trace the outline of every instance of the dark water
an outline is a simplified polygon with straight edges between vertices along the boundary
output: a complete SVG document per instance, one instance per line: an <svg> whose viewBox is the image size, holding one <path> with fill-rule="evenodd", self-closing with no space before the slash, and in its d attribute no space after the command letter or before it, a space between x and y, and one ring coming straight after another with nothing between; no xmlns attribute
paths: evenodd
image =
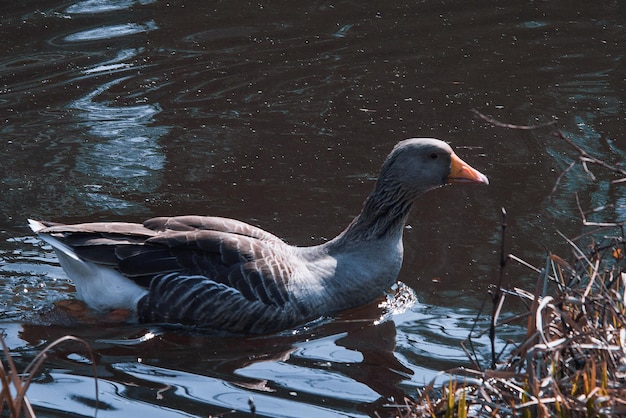
<svg viewBox="0 0 626 418"><path fill-rule="evenodd" d="M583 231L573 193L578 191L583 208L613 204L594 219L626 219L624 187L594 168L595 182L581 169L571 170L551 195L557 177L575 156L567 145L550 134L550 130L513 130L492 126L471 113L472 108L505 122L524 125L558 121L558 127L587 151L614 164L624 159L626 11L620 1L501 2L497 1L243 2L116 1L48 2L3 2L0 17L0 273L2 322L5 338L21 369L50 341L65 334L77 335L90 343L98 362L100 417L155 416L207 416L237 410L232 416L246 415L251 397L260 416L386 416L396 410L388 407L435 377L438 371L468 363L459 343L466 338L489 284L497 278L500 208L508 208L510 251L539 266L547 250L569 255L557 230L571 237ZM29 217L69 222L88 220L141 220L149 216L193 213L233 217L260 226L297 245L316 244L337 234L359 210L385 155L398 140L415 136L434 136L450 141L464 159L490 177L490 187L449 187L434 192L417 204L405 236L405 263L399 279L414 291L419 301L408 308L400 299L384 310L375 304L280 335L250 338L224 338L190 335L174 330L101 324L72 324L47 312L55 301L71 298L72 287L49 249L33 237L24 220ZM71 344L53 353L28 393L40 416L93 416L95 391L92 367L80 346ZM529 270L514 266L508 269L507 286L531 287L535 278ZM489 356L487 339L476 341L480 356ZM513 327L499 336L498 344L520 332Z"/></svg>

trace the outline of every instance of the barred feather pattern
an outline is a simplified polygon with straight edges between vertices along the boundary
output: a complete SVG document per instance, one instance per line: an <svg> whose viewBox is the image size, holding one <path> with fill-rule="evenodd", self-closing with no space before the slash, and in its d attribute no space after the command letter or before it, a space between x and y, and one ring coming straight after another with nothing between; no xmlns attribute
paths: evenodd
<svg viewBox="0 0 626 418"><path fill-rule="evenodd" d="M249 300L241 292L230 286L218 283L203 276L195 275L189 276L176 273L171 273L157 276L152 280L148 294L138 302L138 317L141 322L158 323L178 323L201 328L227 330L235 330L248 333L272 332L294 326L302 320L304 312L300 311L295 315L293 310L282 305L267 304L261 300Z"/></svg>

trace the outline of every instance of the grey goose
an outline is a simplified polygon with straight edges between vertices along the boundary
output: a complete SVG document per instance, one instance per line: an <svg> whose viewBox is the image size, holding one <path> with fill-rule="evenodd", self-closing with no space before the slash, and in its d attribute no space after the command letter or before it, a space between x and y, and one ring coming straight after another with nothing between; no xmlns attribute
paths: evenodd
<svg viewBox="0 0 626 418"><path fill-rule="evenodd" d="M430 138L414 138L399 142L384 161L378 178L359 215L335 238L319 245L304 247L290 246L273 234L243 222L219 217L195 216L155 217L142 223L102 222L67 225L49 222L29 220L30 227L44 241L53 247L63 268L76 287L76 296L94 310L129 309L135 320L144 323L170 323L238 333L266 333L284 330L339 311L367 303L379 297L395 283L401 267L403 256L403 230L413 204L423 193L450 183L488 184L487 177L461 160L446 142Z"/></svg>

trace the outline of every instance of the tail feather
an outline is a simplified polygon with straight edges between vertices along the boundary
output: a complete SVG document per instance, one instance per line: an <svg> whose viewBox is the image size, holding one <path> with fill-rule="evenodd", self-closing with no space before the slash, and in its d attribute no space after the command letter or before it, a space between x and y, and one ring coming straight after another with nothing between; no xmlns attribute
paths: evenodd
<svg viewBox="0 0 626 418"><path fill-rule="evenodd" d="M81 261L78 256L72 248L52 236L45 233L39 232L43 230L48 227L41 222L32 219L28 219L29 226L38 236L42 240L50 245L56 250L77 261Z"/></svg>
<svg viewBox="0 0 626 418"><path fill-rule="evenodd" d="M28 219L28 223L33 232L37 233L41 230L46 228L46 226L42 223L39 221L34 220L32 219Z"/></svg>
<svg viewBox="0 0 626 418"><path fill-rule="evenodd" d="M86 302L90 307L101 311L114 308L124 308L135 311L137 303L148 291L135 283L110 266L94 263L81 259L76 253L71 246L63 242L60 233L58 238L46 232L49 224L30 219L28 221L31 228L38 236L42 240L52 246L56 253L61 265L76 286L76 293L78 298Z"/></svg>

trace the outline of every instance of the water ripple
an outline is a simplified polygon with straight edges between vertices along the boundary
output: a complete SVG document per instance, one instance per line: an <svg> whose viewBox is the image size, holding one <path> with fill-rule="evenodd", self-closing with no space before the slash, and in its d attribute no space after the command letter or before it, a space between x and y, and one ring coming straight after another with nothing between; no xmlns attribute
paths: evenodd
<svg viewBox="0 0 626 418"><path fill-rule="evenodd" d="M112 365L112 368L134 378L154 383L171 388L170 392L173 396L181 398L188 402L205 404L204 411L210 411L212 407L219 407L249 412L248 401L252 398L258 414L263 416L282 417L331 417L348 416L352 417L364 416L353 411L344 413L339 411L276 396L272 396L248 390L215 378L169 369L137 363L117 363ZM169 393L163 395L164 399L161 403L168 404ZM182 400L178 400L179 405Z"/></svg>
<svg viewBox="0 0 626 418"><path fill-rule="evenodd" d="M66 414L70 410L74 416L109 416L104 413L108 412L120 417L147 416L158 418L163 417L192 417L198 415L191 413L187 413L179 409L175 410L154 401L157 392L153 391L153 402L138 398L133 392L132 386L100 378L98 381L99 399L96 403L95 395L94 378L57 372L50 372L45 375L45 379L38 379L28 388L28 397L31 403L38 409Z"/></svg>
<svg viewBox="0 0 626 418"><path fill-rule="evenodd" d="M123 61L127 61L143 52L143 48L130 48L119 50L114 58L96 64L83 70L83 74L110 73L133 68L133 63Z"/></svg>
<svg viewBox="0 0 626 418"><path fill-rule="evenodd" d="M274 386L282 386L298 394L311 394L325 398L332 398L345 399L357 402L374 402L381 396L364 384L333 371L300 366L278 362L258 362L236 371L239 375L260 380L267 380Z"/></svg>
<svg viewBox="0 0 626 418"><path fill-rule="evenodd" d="M91 14L130 9L136 5L146 5L154 2L156 0L84 0L70 6L65 10L66 13L71 14Z"/></svg>
<svg viewBox="0 0 626 418"><path fill-rule="evenodd" d="M149 21L142 24L140 23L130 23L105 26L93 29L86 30L68 35L64 39L65 41L72 42L79 42L99 40L125 36L156 30L158 27L154 21Z"/></svg>
<svg viewBox="0 0 626 418"><path fill-rule="evenodd" d="M76 169L87 176L114 185L120 192L137 191L148 194L156 188L160 180L159 171L164 167L165 157L157 140L169 130L162 126L158 127L150 126L153 117L162 110L157 104L143 104L123 106L115 106L107 101L96 101L97 97L112 87L131 77L122 77L102 85L83 97L71 103L68 107L80 110L79 117L83 119L82 124L88 127L90 134L102 140L85 142L79 150L76 159ZM137 204L129 202L122 198L108 195L109 190L99 183L85 185L85 199L88 204L119 212L124 212L133 208L137 209Z"/></svg>

